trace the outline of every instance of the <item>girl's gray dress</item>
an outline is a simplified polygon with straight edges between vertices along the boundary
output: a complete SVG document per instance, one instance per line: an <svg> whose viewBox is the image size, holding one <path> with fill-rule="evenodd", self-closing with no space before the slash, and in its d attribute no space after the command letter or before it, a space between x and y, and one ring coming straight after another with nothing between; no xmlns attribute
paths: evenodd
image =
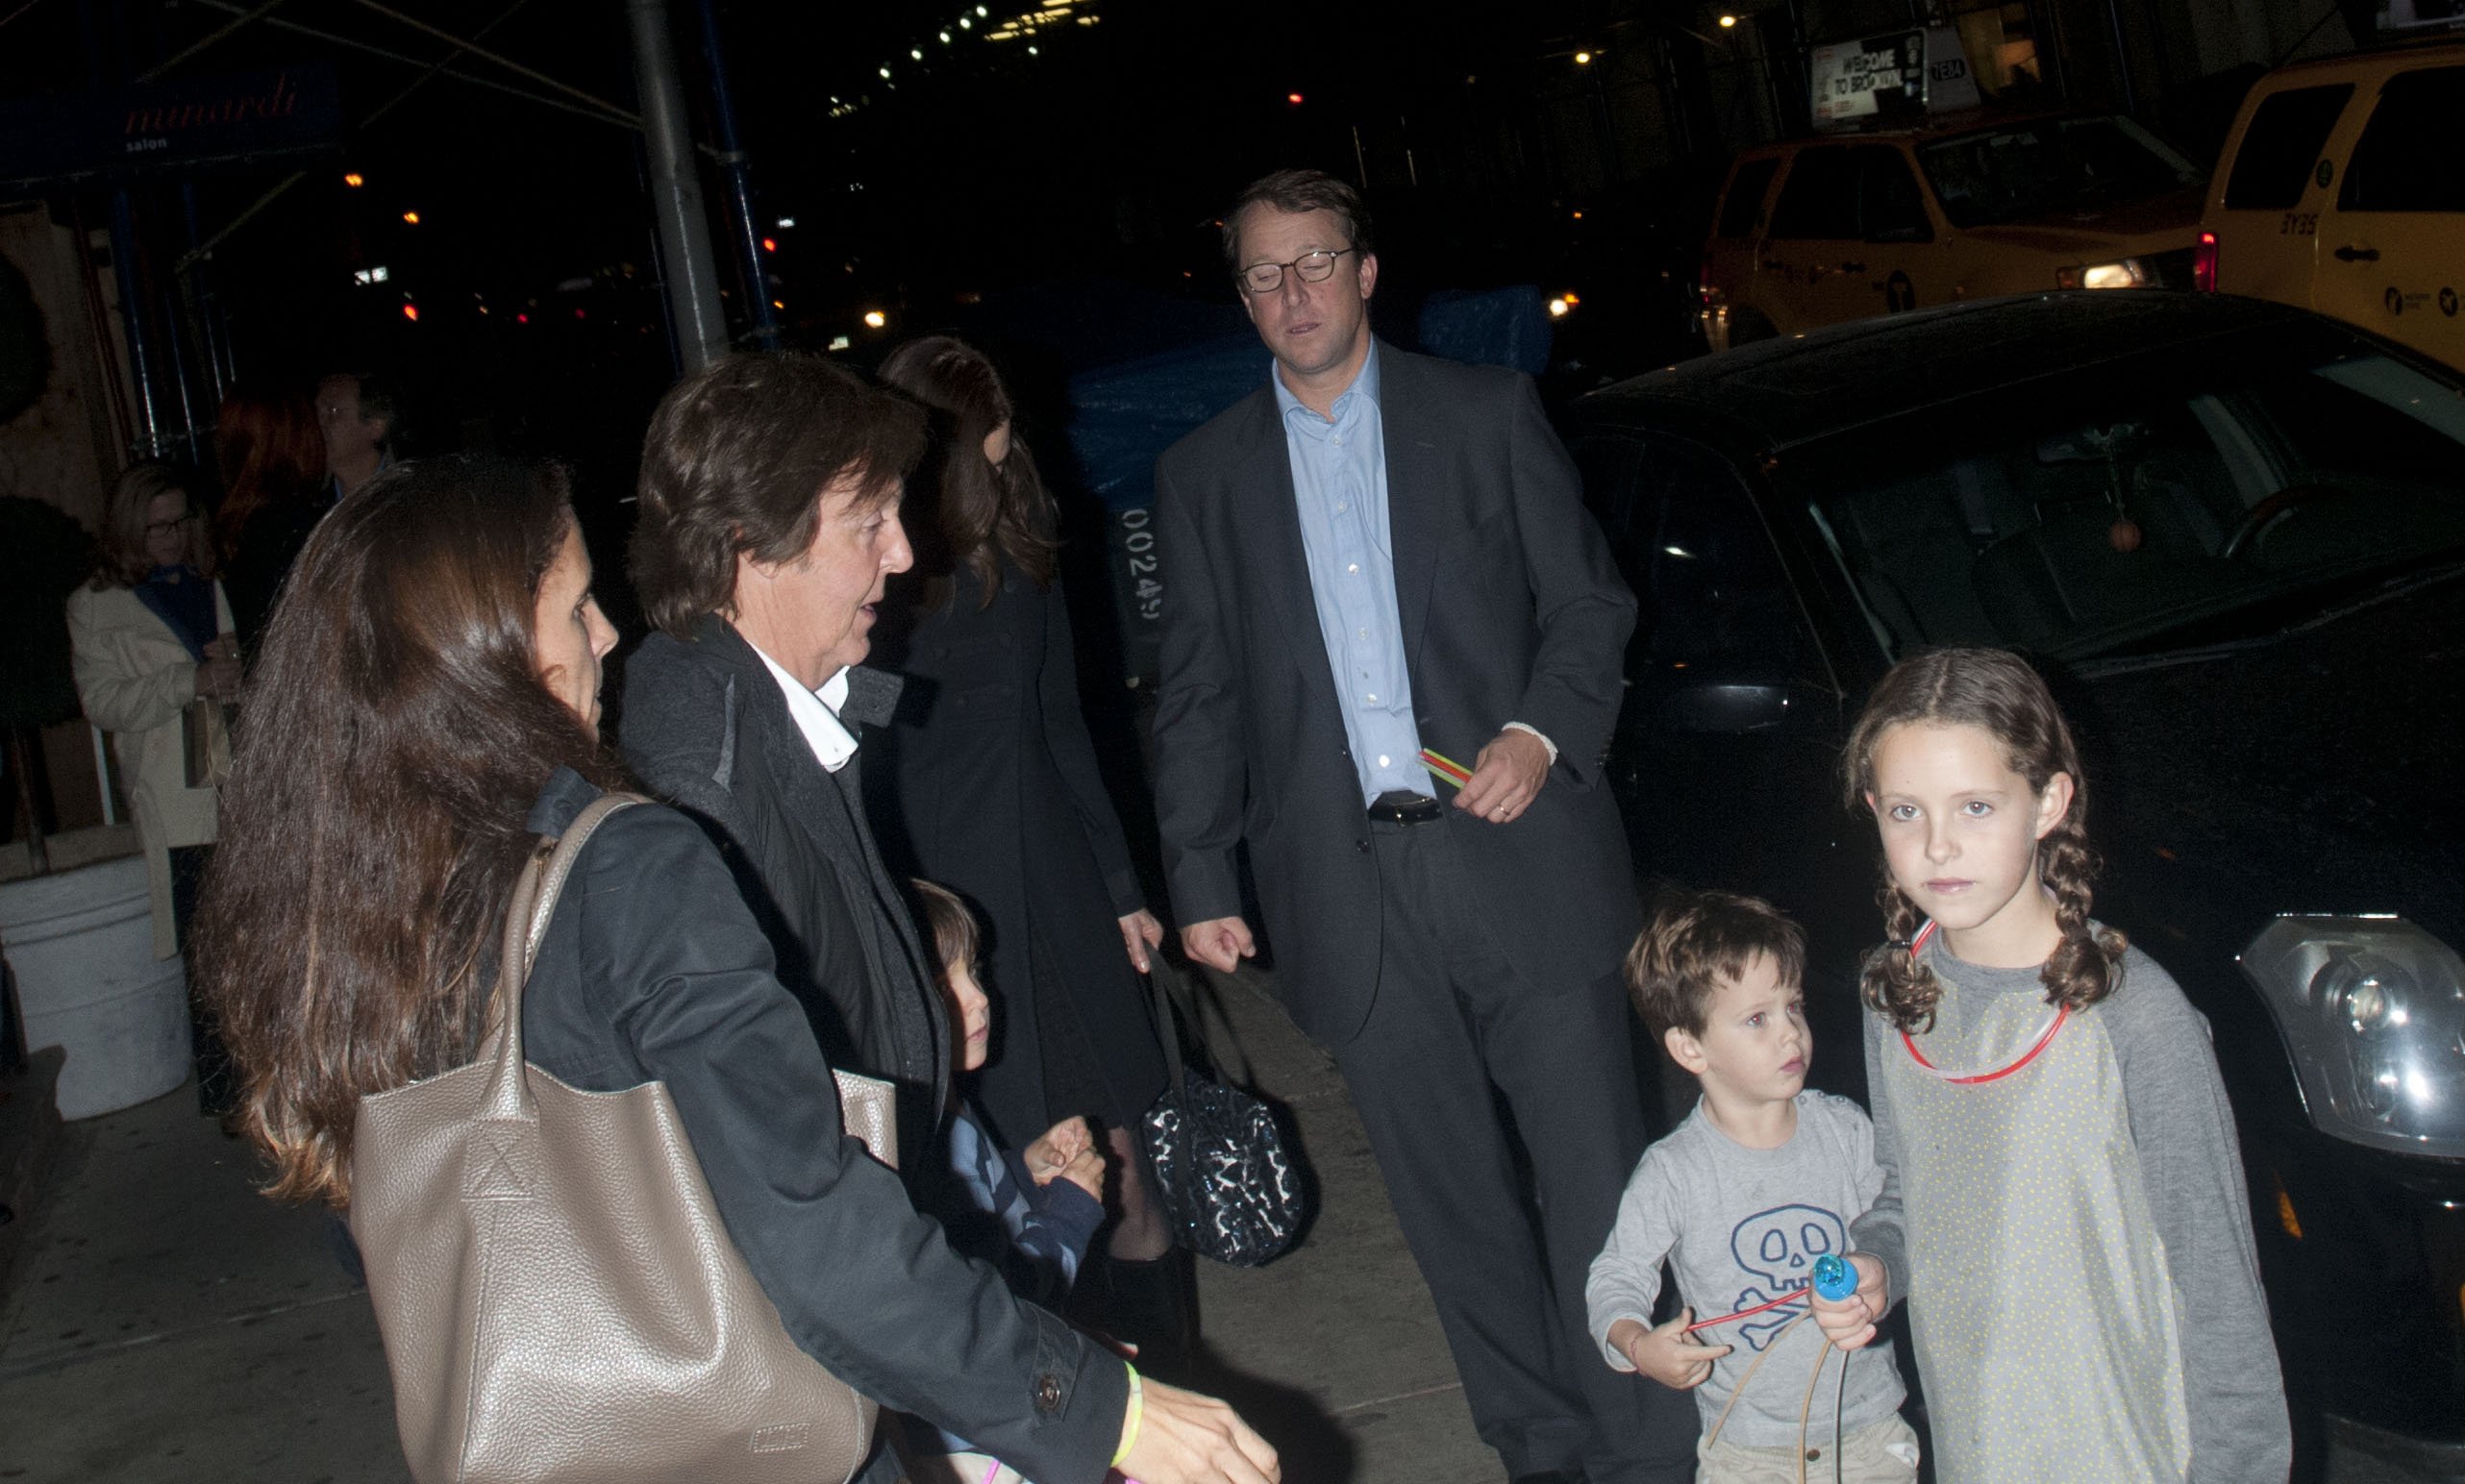
<svg viewBox="0 0 2465 1484"><path fill-rule="evenodd" d="M1928 1072L1887 1021L1869 1015L1866 1054L1885 1194L1854 1231L1857 1246L1885 1258L1896 1295L1906 1294L1940 1481L1996 1483L2284 1478L2290 1447L2274 1348L2266 1324L2238 1151L2204 1024L2162 970L2134 949L2112 997L2070 1017L2036 1057L2005 1077L1959 1085ZM1940 1072L1963 1076L2008 1067L2026 1053L2054 1017L2036 969L1998 969L1963 963L1934 941L1921 951L1944 988L1933 1027L1915 1047Z"/></svg>

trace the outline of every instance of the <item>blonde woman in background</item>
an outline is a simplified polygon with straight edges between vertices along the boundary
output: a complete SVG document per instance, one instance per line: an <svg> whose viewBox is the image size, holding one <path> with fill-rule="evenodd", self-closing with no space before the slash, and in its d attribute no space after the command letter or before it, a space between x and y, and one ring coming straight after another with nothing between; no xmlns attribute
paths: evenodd
<svg viewBox="0 0 2465 1484"><path fill-rule="evenodd" d="M76 687L87 718L110 733L148 866L155 954L163 959L181 951L200 880L217 835L216 774L229 762L229 742L221 704L237 700L241 679L231 610L217 581L204 514L191 503L186 479L169 466L146 462L123 472L107 499L94 574L66 603ZM228 1063L212 1026L191 997L192 1046L202 1112L219 1117L231 1108Z"/></svg>

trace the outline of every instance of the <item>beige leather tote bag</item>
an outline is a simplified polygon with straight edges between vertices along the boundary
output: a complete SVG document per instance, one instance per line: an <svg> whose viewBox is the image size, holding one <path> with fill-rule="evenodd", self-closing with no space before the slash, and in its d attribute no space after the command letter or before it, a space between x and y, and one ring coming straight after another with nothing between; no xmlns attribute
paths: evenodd
<svg viewBox="0 0 2465 1484"><path fill-rule="evenodd" d="M521 993L561 886L597 824L639 798L610 794L586 808L560 842L543 841L519 879L509 913L489 1031L473 1064L361 1101L356 1120L351 1228L361 1247L395 1388L398 1427L412 1474L422 1484L509 1484L512 1481L785 1481L843 1484L866 1459L877 1409L797 1347L727 1234L668 1091L657 1082L617 1093L577 1091L523 1060ZM889 1084L841 1076L848 1125L881 1159L891 1158Z"/></svg>

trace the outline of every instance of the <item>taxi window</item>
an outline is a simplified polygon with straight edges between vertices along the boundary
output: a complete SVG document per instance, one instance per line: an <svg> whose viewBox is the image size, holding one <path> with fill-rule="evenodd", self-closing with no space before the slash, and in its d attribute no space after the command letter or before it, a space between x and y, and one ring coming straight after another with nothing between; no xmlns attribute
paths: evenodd
<svg viewBox="0 0 2465 1484"><path fill-rule="evenodd" d="M1860 235L1857 223L1857 172L1847 148L1840 146L1811 146L1797 153L1773 211L1769 235L1783 238L1855 238Z"/></svg>
<svg viewBox="0 0 2465 1484"><path fill-rule="evenodd" d="M1780 161L1776 157L1745 161L1736 168L1723 201L1714 235L1723 237L1741 237L1751 235L1758 219L1765 195Z"/></svg>
<svg viewBox="0 0 2465 1484"><path fill-rule="evenodd" d="M2254 111L2225 186L2224 207L2228 210L2281 210L2297 206L2306 188L2323 144L2354 89L2351 83L2285 90L2267 97Z"/></svg>
<svg viewBox="0 0 2465 1484"><path fill-rule="evenodd" d="M2455 156L2457 140L2465 136L2465 67L2442 67L2403 73L2388 81L2348 165L2337 204L2342 211L2465 212L2465 171L2458 170Z"/></svg>
<svg viewBox="0 0 2465 1484"><path fill-rule="evenodd" d="M1958 228L2035 219L2182 189L2199 182L2199 171L2187 160L2126 117L2096 115L2040 119L1972 132L1920 147L1920 160L1946 216Z"/></svg>
<svg viewBox="0 0 2465 1484"><path fill-rule="evenodd" d="M1899 150L1886 146L1861 146L1855 152L1860 159L1860 202L1862 235L1875 242L1920 242L1932 240L1933 235L1919 187L1908 161Z"/></svg>

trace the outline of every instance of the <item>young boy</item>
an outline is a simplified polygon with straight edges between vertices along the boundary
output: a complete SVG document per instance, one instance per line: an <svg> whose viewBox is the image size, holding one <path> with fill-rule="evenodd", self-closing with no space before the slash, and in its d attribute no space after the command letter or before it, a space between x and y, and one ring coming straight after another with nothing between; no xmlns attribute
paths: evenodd
<svg viewBox="0 0 2465 1484"><path fill-rule="evenodd" d="M1808 1290L1816 1257L1849 1250L1848 1228L1881 1190L1870 1122L1855 1102L1804 1087L1811 1047L1804 1013L1802 930L1763 901L1705 891L1673 898L1656 915L1629 953L1625 971L1637 1009L1673 1060L1701 1082L1702 1098L1677 1129L1647 1150L1628 1182L1615 1224L1585 1286L1590 1329L1609 1364L1697 1394L1706 1432L1699 1444L1700 1484L1822 1477L1858 1484L1905 1484L1916 1477L1916 1436L1897 1415L1905 1393L1887 1342L1848 1356L1828 1349L1803 1298L1690 1334L1697 1308L1713 1320ZM1657 1328L1651 1324L1664 1257L1672 1259L1686 1308Z"/></svg>
<svg viewBox="0 0 2465 1484"><path fill-rule="evenodd" d="M955 1248L1001 1267L1015 1292L1052 1307L1071 1286L1089 1242L1105 1219L1103 1158L1083 1118L1065 1119L1013 1156L1000 1149L961 1091L955 1090L947 1132L951 1187L937 1206ZM954 1059L959 1078L982 1069L989 1051L991 1003L975 977L982 946L977 922L961 899L934 882L911 881L938 959L955 1039ZM1019 1484L1019 1475L958 1438L914 1422L910 1430L911 1475L918 1484Z"/></svg>

